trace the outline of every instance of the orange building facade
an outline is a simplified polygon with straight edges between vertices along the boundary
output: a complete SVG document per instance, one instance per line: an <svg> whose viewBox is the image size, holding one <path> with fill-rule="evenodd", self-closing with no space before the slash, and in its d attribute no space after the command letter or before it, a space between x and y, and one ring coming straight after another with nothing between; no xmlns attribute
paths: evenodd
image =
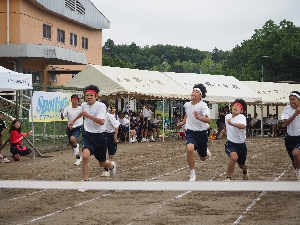
<svg viewBox="0 0 300 225"><path fill-rule="evenodd" d="M110 21L88 0L0 0L0 65L6 68L23 73L29 73L33 74L33 83L48 84L55 86L64 84L89 64L102 65L102 29L110 29Z"/></svg>

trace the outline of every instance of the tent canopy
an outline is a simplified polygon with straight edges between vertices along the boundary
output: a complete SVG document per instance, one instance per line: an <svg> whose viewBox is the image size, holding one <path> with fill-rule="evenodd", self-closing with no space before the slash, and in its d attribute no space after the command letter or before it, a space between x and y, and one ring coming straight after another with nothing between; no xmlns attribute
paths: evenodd
<svg viewBox="0 0 300 225"><path fill-rule="evenodd" d="M14 71L12 71L1 66L0 67L0 91L10 91L23 90L32 89L32 74L26 74L18 73Z"/></svg>
<svg viewBox="0 0 300 225"><path fill-rule="evenodd" d="M265 105L287 105L289 102L289 93L292 91L289 91L291 85L286 83L282 83L264 82L246 81L242 81L242 82L257 93L262 97L262 104Z"/></svg>
<svg viewBox="0 0 300 225"><path fill-rule="evenodd" d="M193 86L200 83L204 84L207 90L206 98L203 99L212 103L226 103L233 102L237 99L244 99L248 104L253 103L258 103L262 101L260 95L234 77L230 76L218 75L203 74L187 73L183 73L165 72L165 74L189 91L191 93Z"/></svg>
<svg viewBox="0 0 300 225"><path fill-rule="evenodd" d="M83 88L91 84L93 84L99 87L100 91L99 95L114 98L122 96L127 97L127 95L133 96L138 99L189 99L191 93L164 74L157 71L152 71L133 69L114 67L94 65L90 65L82 71L63 86L70 87L74 87Z"/></svg>

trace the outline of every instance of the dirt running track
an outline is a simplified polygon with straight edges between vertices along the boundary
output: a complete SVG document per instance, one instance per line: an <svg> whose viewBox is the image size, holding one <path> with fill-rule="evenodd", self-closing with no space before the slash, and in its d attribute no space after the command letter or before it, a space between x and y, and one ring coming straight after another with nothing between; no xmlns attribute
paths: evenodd
<svg viewBox="0 0 300 225"><path fill-rule="evenodd" d="M296 225L300 224L300 192L203 192L191 191L187 192L171 191L158 192L140 191L89 191L82 193L76 191L29 189L0 189L0 224L86 224L103 224L144 225L153 224L162 225L169 224L176 225L188 224L199 225L224 224L257 225L276 224ZM117 176L112 180L121 181L136 181L152 180L179 181L188 180L188 171L185 153L185 142L181 140L168 140L165 142L159 141L152 143L119 144L116 157L117 167ZM81 167L73 166L74 158L71 151L66 151L46 153L52 158L41 158L23 157L23 162L0 163L0 169L1 180L62 180L77 181L82 179ZM296 181L296 176L284 147L283 137L278 138L247 138L248 154L248 161L251 179L272 181L277 178L284 181ZM212 159L199 163L198 156L196 166L197 180L220 180L224 179L228 159L224 152L225 139L209 142L209 147L213 155ZM103 172L99 168L96 160L92 157L91 168L91 180L96 181L108 179L98 176ZM242 180L242 173L240 169L235 169L233 180ZM7 155L8 149L1 152Z"/></svg>

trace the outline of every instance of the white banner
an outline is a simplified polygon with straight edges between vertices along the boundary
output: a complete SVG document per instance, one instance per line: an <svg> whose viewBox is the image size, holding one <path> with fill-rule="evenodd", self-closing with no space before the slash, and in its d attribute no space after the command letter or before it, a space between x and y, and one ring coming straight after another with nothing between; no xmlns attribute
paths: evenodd
<svg viewBox="0 0 300 225"><path fill-rule="evenodd" d="M33 116L33 122L44 122L61 121L60 110L65 107L71 105L71 97L72 93L52 92L36 91L33 93L32 100L32 104L29 110L33 110L32 114ZM31 115L29 121L31 122Z"/></svg>

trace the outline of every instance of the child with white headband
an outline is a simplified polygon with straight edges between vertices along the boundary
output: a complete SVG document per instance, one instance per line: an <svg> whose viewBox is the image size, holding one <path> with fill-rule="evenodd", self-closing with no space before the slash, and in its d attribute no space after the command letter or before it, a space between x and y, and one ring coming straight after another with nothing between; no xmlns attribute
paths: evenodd
<svg viewBox="0 0 300 225"><path fill-rule="evenodd" d="M284 124L287 128L287 134L285 138L285 143L286 149L292 161L292 164L296 172L297 179L300 181L300 115L299 117L300 111L300 93L297 91L293 91L289 96L289 100L290 104L285 107L281 115L281 119L283 120Z"/></svg>
<svg viewBox="0 0 300 225"><path fill-rule="evenodd" d="M189 181L196 181L195 164L194 151L197 150L201 161L204 161L212 156L207 147L208 145L208 131L207 129L210 122L210 112L208 107L206 103L201 100L206 97L206 87L202 84L196 84L193 88L191 95L191 101L184 104L186 114L183 120L176 125L181 126L186 125L186 130L185 132L186 136L187 158L188 163L190 171L190 177Z"/></svg>
<svg viewBox="0 0 300 225"><path fill-rule="evenodd" d="M227 141L225 145L225 152L230 158L228 163L227 170L227 176L225 181L230 181L233 174L235 168L235 164L238 163L238 165L243 171L243 180L250 180L249 174L248 167L246 163L247 147L245 142L246 138L246 129L247 123L246 118L243 114L246 112L247 108L246 102L242 99L237 99L233 102L232 113L225 116L225 128L220 132L223 133L227 132Z"/></svg>

